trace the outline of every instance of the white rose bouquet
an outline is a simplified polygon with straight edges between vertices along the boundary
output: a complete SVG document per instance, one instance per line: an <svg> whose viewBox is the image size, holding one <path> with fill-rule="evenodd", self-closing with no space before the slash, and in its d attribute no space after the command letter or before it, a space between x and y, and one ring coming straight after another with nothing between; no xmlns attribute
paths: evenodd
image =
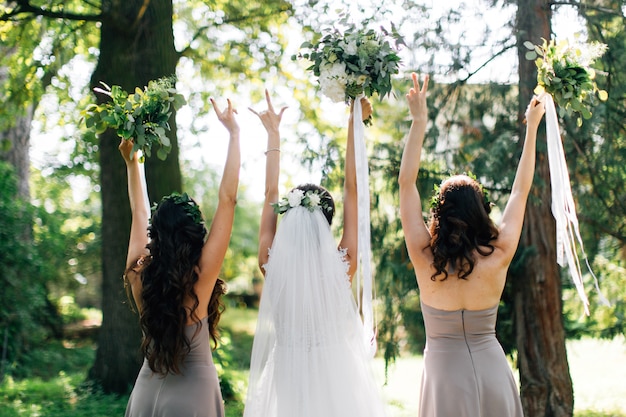
<svg viewBox="0 0 626 417"><path fill-rule="evenodd" d="M396 39L396 45L404 43L395 29L391 33L385 32L380 34L373 30L359 30L352 24L343 32L333 28L316 43L305 42L299 47L302 51L291 59L304 58L314 63L308 69L317 77L322 93L334 102L344 102L348 103L363 94L368 98L377 93L381 99L392 92L391 76L399 72L400 58L387 38L390 36Z"/></svg>
<svg viewBox="0 0 626 417"><path fill-rule="evenodd" d="M574 113L578 115L578 126L582 125L583 119L589 119L592 114L589 108L594 104L596 97L603 101L607 100L608 96L607 91L598 89L595 79L595 71L591 66L595 60L603 55L607 48L605 44L594 42L583 44L571 44L566 39L558 42L553 39L549 41L543 39L542 45L536 45L528 41L523 44L528 50L525 56L527 60L534 60L538 70L535 94L549 93L559 107L559 114L562 116Z"/></svg>

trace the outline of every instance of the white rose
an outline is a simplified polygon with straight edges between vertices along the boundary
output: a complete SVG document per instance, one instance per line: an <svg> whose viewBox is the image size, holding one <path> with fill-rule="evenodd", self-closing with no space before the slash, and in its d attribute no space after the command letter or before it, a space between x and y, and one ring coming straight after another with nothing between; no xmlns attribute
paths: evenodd
<svg viewBox="0 0 626 417"><path fill-rule="evenodd" d="M345 46L343 51L349 55L357 55L357 50L358 50L356 42L356 40L352 40L349 42L344 42Z"/></svg>
<svg viewBox="0 0 626 417"><path fill-rule="evenodd" d="M334 77L340 77L346 78L346 67L345 63L341 62L334 62L333 64L327 63L321 66L320 71L320 76L323 74L331 78Z"/></svg>
<svg viewBox="0 0 626 417"><path fill-rule="evenodd" d="M309 193L308 195L311 208L312 207L317 207L319 204L321 200L319 195L315 193Z"/></svg>
<svg viewBox="0 0 626 417"><path fill-rule="evenodd" d="M299 189L295 189L290 192L287 197L290 207L295 207L299 206L304 195L303 191Z"/></svg>

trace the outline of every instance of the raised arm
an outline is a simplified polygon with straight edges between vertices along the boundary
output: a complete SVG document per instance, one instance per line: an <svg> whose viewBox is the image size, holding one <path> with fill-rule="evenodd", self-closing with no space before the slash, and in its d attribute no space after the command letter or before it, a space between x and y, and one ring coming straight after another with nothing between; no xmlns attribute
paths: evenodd
<svg viewBox="0 0 626 417"><path fill-rule="evenodd" d="M425 251L429 246L431 237L423 218L421 200L416 184L427 123L428 119L426 98L428 86L429 76L425 75L422 87L420 88L417 74L412 74L413 87L406 96L412 118L412 122L405 145L402 157L398 181L399 185L400 211L402 226L409 255L416 268L426 267L430 260Z"/></svg>
<svg viewBox="0 0 626 417"><path fill-rule="evenodd" d="M137 306L141 309L141 281L139 277L139 267L138 263L139 259L149 254L146 246L148 243L148 228L150 213L149 202L147 194L144 166L138 159L137 153L132 151L134 143L129 140L121 140L119 147L120 152L126 164L128 181L128 192L132 216L131 227L126 263L125 274L127 280L130 286L133 297Z"/></svg>
<svg viewBox="0 0 626 417"><path fill-rule="evenodd" d="M259 117L268 135L266 152L265 200L262 211L259 234L258 262L261 270L265 276L265 271L262 266L268 262L269 250L271 246L276 232L277 222L277 217L271 204L278 202L278 185L280 169L280 136L279 127L283 114L287 107L283 107L278 113L276 113L271 102L268 90L265 90L267 106L267 110L258 112L251 108L248 109Z"/></svg>
<svg viewBox="0 0 626 417"><path fill-rule="evenodd" d="M220 271L229 243L233 225L239 179L240 159L239 127L235 118L236 111L233 107L231 101L227 99L227 108L222 111L213 99L210 99L219 120L227 129L230 135L226 159L218 194L218 203L202 253L198 268L199 281L200 287L198 291L206 290L211 291Z"/></svg>
<svg viewBox="0 0 626 417"><path fill-rule="evenodd" d="M350 107L350 114L348 122L348 131L345 160L343 208L343 225L342 238L340 242L339 247L346 250L346 259L349 263L348 275L351 281L357 267L358 245L358 200L356 170L355 148L354 139L354 126L353 121L355 116L353 115L354 106L353 102ZM372 107L370 102L365 98L361 98L362 114L356 116L366 120L372 113Z"/></svg>
<svg viewBox="0 0 626 417"><path fill-rule="evenodd" d="M493 245L504 252L504 261L508 264L514 255L519 242L524 219L526 204L532 183L535 169L537 129L545 112L545 104L536 97L532 97L526 112L526 133L521 157L517 169L510 196L502 216L498 238Z"/></svg>

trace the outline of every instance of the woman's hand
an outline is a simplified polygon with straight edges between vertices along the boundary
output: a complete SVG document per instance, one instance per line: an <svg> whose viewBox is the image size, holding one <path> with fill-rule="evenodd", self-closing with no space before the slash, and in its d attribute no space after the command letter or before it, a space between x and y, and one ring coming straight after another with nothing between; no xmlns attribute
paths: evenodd
<svg viewBox="0 0 626 417"><path fill-rule="evenodd" d="M231 101L227 98L227 108L223 111L220 110L213 98L210 99L219 121L224 125L231 134L234 133L239 132L239 127L234 114L237 114L237 110L233 108Z"/></svg>
<svg viewBox="0 0 626 417"><path fill-rule="evenodd" d="M137 151L133 152L133 148L134 144L132 140L121 139L120 143L118 147L121 154L127 165L137 161Z"/></svg>
<svg viewBox="0 0 626 417"><path fill-rule="evenodd" d="M364 121L368 119L372 116L373 112L373 108L370 101L365 97L362 97L360 100L362 111L362 120ZM355 101L352 101L350 107L350 120L353 120L354 102Z"/></svg>
<svg viewBox="0 0 626 417"><path fill-rule="evenodd" d="M536 130L542 118L545 113L545 104L543 100L543 95L538 96L534 96L531 100L529 104L525 113L526 120L528 127Z"/></svg>
<svg viewBox="0 0 626 417"><path fill-rule="evenodd" d="M428 116L426 98L428 87L429 75L425 75L421 89L419 83L417 73L412 73L413 86L406 95L407 100L412 118L416 122L421 122L426 123Z"/></svg>
<svg viewBox="0 0 626 417"><path fill-rule="evenodd" d="M286 106L282 107L280 111L276 113L272 104L268 90L266 88L265 93L267 105L267 110L262 111L258 112L251 108L248 109L253 113L258 116L262 123L268 133L279 133L279 126L282 119L282 115L287 108Z"/></svg>

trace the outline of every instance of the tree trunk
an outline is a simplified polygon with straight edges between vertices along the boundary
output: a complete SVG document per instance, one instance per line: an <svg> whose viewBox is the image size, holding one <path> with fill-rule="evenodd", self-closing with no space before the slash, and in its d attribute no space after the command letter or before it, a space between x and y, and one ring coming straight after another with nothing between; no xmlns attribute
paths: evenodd
<svg viewBox="0 0 626 417"><path fill-rule="evenodd" d="M105 392L126 393L134 382L141 363L139 348L141 336L136 313L132 312L123 287L123 277L130 227L131 215L129 206L125 165L118 151L119 138L110 130L100 136L101 191L102 195L102 263L103 267L102 302L103 319L95 362L90 372L90 378L99 383ZM119 85L129 93L137 87L143 88L150 80L174 74L178 57L174 48L172 22L172 0L134 1L119 2L115 0L103 2L103 15L99 61L92 77L92 85L97 86L101 80L109 85ZM173 191L180 191L182 186L176 137L176 125L174 118L170 119L172 150L165 162L152 157L146 164L149 194L152 202ZM107 98L100 95L98 101Z"/></svg>
<svg viewBox="0 0 626 417"><path fill-rule="evenodd" d="M26 201L30 201L29 174L30 164L29 153L31 124L34 113L34 107L29 105L24 114L17 117L13 126L5 131L0 131L0 160L4 160L14 167L18 182L18 196ZM31 235L30 230L25 234L29 239Z"/></svg>
<svg viewBox="0 0 626 417"><path fill-rule="evenodd" d="M518 252L526 255L520 268L512 272L515 297L514 303L522 401L526 417L553 416L573 416L573 392L567 359L562 314L562 297L560 271L556 261L556 248L555 222L551 212L551 200L550 179L545 142L545 129L540 127L538 134L537 166L534 185L527 205L525 223ZM519 99L518 108L521 121L536 84L536 68L534 62L525 59L524 40L537 44L541 43L541 38L549 39L551 34L551 10L548 0L518 0L517 23L517 38L519 61ZM525 126L520 123L520 137L524 138Z"/></svg>

